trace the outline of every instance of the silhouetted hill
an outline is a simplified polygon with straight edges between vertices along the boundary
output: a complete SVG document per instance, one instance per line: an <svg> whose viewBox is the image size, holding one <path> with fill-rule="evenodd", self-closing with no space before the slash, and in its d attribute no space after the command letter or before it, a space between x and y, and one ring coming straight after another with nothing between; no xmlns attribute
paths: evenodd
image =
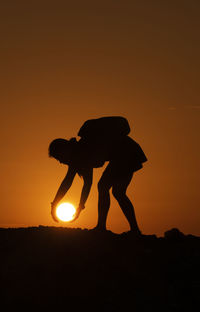
<svg viewBox="0 0 200 312"><path fill-rule="evenodd" d="M0 229L1 264L0 268L1 286L1 306L5 305L7 309L26 308L26 310L40 310L47 311L51 308L78 311L157 311L194 311L198 311L200 287L200 238L190 235L185 235L176 229L165 232L164 237L158 238L154 235L141 238L134 238L129 232L118 235L111 232L101 233L89 230L40 226L36 227L11 229Z"/></svg>

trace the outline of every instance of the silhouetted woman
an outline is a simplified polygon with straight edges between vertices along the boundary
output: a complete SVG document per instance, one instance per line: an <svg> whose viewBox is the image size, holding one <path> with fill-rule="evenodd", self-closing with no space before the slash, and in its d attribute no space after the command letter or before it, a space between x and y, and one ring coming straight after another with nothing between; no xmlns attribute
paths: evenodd
<svg viewBox="0 0 200 312"><path fill-rule="evenodd" d="M64 196L71 186L75 176L77 173L82 177L84 182L81 194L79 205L77 209L76 218L80 215L81 210L85 208L85 204L91 188L93 177L93 168L98 168L103 166L106 161L110 161L109 162L98 183L98 222L95 229L100 230L106 230L106 221L108 212L110 205L110 196L109 191L112 187L112 193L118 202L123 212L129 223L131 231L137 234L141 233L138 226L135 215L133 206L126 194L127 187L131 181L134 172L142 168L142 163L148 160L138 143L137 143L127 135L116 139L109 140L102 140L101 143L93 141L94 142L87 142L87 140L81 139L78 141L74 138L70 139L69 141L64 139L54 139L49 146L49 156L53 157L61 163L68 165L68 170L67 174L62 182L52 203L52 216L55 221L58 221L56 214L56 207L60 201Z"/></svg>

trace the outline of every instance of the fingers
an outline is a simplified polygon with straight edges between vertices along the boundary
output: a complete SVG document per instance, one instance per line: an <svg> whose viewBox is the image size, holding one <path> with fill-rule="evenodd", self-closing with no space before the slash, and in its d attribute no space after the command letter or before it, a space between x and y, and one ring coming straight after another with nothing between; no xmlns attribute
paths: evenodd
<svg viewBox="0 0 200 312"><path fill-rule="evenodd" d="M74 218L69 222L73 222L77 219L78 219L79 216L81 211L80 207L78 207L74 216Z"/></svg>
<svg viewBox="0 0 200 312"><path fill-rule="evenodd" d="M51 214L54 221L58 223L59 221L57 217L53 214Z"/></svg>
<svg viewBox="0 0 200 312"><path fill-rule="evenodd" d="M55 217L52 213L52 217L55 222L59 223L59 221L56 216Z"/></svg>
<svg viewBox="0 0 200 312"><path fill-rule="evenodd" d="M58 217L57 219L56 211L56 207L52 205L52 202L51 204L51 208L52 206L51 211L51 215L54 221L58 223L59 221Z"/></svg>

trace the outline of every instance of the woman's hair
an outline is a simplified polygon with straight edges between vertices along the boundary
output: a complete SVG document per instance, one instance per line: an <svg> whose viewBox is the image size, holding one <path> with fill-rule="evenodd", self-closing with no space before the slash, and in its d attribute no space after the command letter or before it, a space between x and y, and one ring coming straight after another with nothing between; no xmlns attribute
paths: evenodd
<svg viewBox="0 0 200 312"><path fill-rule="evenodd" d="M67 150L69 150L74 142L76 142L76 138L72 138L69 140L64 139L60 138L59 138L52 141L49 146L48 153L49 157L52 157L56 158L61 154Z"/></svg>

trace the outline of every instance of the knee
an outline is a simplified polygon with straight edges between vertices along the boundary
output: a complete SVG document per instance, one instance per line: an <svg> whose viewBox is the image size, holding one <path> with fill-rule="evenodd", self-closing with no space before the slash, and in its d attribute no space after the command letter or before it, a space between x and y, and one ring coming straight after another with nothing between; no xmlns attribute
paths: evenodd
<svg viewBox="0 0 200 312"><path fill-rule="evenodd" d="M108 189L105 184L106 183L104 183L100 180L97 185L98 191L100 193L108 191Z"/></svg>
<svg viewBox="0 0 200 312"><path fill-rule="evenodd" d="M124 192L121 190L117 188L112 187L114 188L112 188L112 193L114 197L118 200L122 199L122 197L123 199L125 195L126 196Z"/></svg>

